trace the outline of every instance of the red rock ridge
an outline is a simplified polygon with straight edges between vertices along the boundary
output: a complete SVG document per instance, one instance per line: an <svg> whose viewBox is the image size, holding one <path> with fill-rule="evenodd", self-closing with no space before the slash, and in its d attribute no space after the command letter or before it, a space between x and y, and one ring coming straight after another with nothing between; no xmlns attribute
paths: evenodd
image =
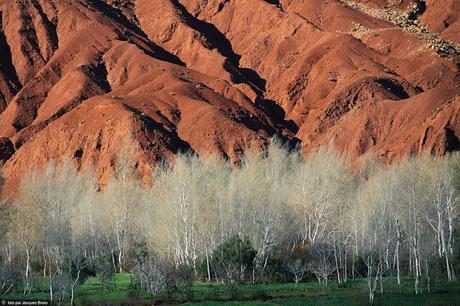
<svg viewBox="0 0 460 306"><path fill-rule="evenodd" d="M0 158L7 180L6 192L14 192L22 175L52 159L71 158L81 170L92 168L102 184L110 177L114 159L126 135L133 135L140 172L146 173L162 158L172 159L177 152L190 150L203 154L214 154L237 162L245 150L263 148L275 134L300 144L301 152L306 154L331 141L353 160L371 154L387 162L413 153L432 152L440 155L460 149L460 53L459 10L456 0L441 5L440 1L398 0L279 0L71 0L5 0L0 3Z"/></svg>

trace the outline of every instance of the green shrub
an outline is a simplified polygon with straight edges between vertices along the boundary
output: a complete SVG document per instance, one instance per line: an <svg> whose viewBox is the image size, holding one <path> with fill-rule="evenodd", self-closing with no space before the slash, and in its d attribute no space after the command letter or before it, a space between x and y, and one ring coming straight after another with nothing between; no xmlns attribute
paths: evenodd
<svg viewBox="0 0 460 306"><path fill-rule="evenodd" d="M97 274L101 282L102 287L104 291L113 289L114 282L115 272L112 259L112 255L107 255L103 256L100 256L97 260Z"/></svg>

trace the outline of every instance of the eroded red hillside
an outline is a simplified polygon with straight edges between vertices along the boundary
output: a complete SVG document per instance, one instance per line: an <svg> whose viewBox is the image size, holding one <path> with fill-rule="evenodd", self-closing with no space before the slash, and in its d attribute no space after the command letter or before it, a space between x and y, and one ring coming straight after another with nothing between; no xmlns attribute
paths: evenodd
<svg viewBox="0 0 460 306"><path fill-rule="evenodd" d="M0 3L1 27L0 42L0 160L7 178L7 192L14 192L22 175L52 159L71 158L80 169L93 168L102 183L110 177L115 157L126 135L132 134L138 149L139 170L145 173L163 158L171 158L180 151L192 150L201 154L214 154L236 161L245 150L263 148L275 134L300 143L301 152L307 154L324 144L333 143L353 159L370 154L387 161L403 156L427 151L443 154L460 148L460 9L457 1L385 0L155 0L5 0Z"/></svg>

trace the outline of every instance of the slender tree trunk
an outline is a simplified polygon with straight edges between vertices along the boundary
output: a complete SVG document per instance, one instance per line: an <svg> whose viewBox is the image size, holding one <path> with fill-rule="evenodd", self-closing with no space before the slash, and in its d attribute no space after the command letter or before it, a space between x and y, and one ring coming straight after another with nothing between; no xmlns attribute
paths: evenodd
<svg viewBox="0 0 460 306"><path fill-rule="evenodd" d="M44 279L46 277L47 267L47 262L46 258L44 258L44 262L43 275Z"/></svg>
<svg viewBox="0 0 460 306"><path fill-rule="evenodd" d="M205 251L206 258L207 270L208 278L208 282L211 282L211 274L210 267L209 256L207 248L206 249L206 253Z"/></svg>
<svg viewBox="0 0 460 306"><path fill-rule="evenodd" d="M334 242L334 256L336 268L337 274L337 280L339 284L341 283L341 279L339 263L338 258L337 249L335 241Z"/></svg>
<svg viewBox="0 0 460 306"><path fill-rule="evenodd" d="M347 261L348 251L348 245L345 250L344 261L344 282L347 282L348 280L348 265Z"/></svg>
<svg viewBox="0 0 460 306"><path fill-rule="evenodd" d="M354 281L355 277L355 254L353 254L352 257L352 278Z"/></svg>
<svg viewBox="0 0 460 306"><path fill-rule="evenodd" d="M51 267L49 267L49 283L50 299L51 304L53 301L53 279L51 269Z"/></svg>
<svg viewBox="0 0 460 306"><path fill-rule="evenodd" d="M24 288L24 295L26 295L28 293L30 285L29 275L30 271L30 252L28 246L26 246L26 267L25 272L26 284Z"/></svg>
<svg viewBox="0 0 460 306"><path fill-rule="evenodd" d="M425 261L425 268L426 272L427 286L427 292L430 293L431 291L431 280L429 272L428 260L426 258Z"/></svg>
<svg viewBox="0 0 460 306"><path fill-rule="evenodd" d="M446 245L446 240L444 236L444 232L442 229L440 234L441 236L441 247L442 253L443 253L445 258L446 270L447 278L448 282L451 282L453 280L451 271L451 267L449 257L449 253L448 249Z"/></svg>
<svg viewBox="0 0 460 306"><path fill-rule="evenodd" d="M412 273L413 269L412 259L412 255L409 255L409 272ZM412 247L410 251L412 254Z"/></svg>
<svg viewBox="0 0 460 306"><path fill-rule="evenodd" d="M14 285L12 283L8 288L3 294L5 297L7 295L9 291L13 288Z"/></svg>
<svg viewBox="0 0 460 306"><path fill-rule="evenodd" d="M115 258L115 256L112 252L112 261L115 273L119 272L117 270L117 266Z"/></svg>
<svg viewBox="0 0 460 306"><path fill-rule="evenodd" d="M372 285L372 263L368 257L367 267L368 265L367 278L368 287L369 299L369 303L372 305L374 301L374 293Z"/></svg>
<svg viewBox="0 0 460 306"><path fill-rule="evenodd" d="M12 249L11 244L8 244L8 254L7 259L9 264L13 263L12 262Z"/></svg>
<svg viewBox="0 0 460 306"><path fill-rule="evenodd" d="M122 261L123 255L122 257L122 252L120 249L118 256L118 272L121 273L122 271Z"/></svg>
<svg viewBox="0 0 460 306"><path fill-rule="evenodd" d="M413 248L414 265L415 281L414 287L415 291L415 294L418 294L419 292L420 272L419 267L419 262L418 253L416 248Z"/></svg>
<svg viewBox="0 0 460 306"><path fill-rule="evenodd" d="M396 262L397 278L397 282L399 291L401 292L401 283L400 270L400 266L399 249L399 244L400 246L399 237L398 240L396 244L395 255Z"/></svg>
<svg viewBox="0 0 460 306"><path fill-rule="evenodd" d="M451 270L451 264L450 266L449 256L447 251L445 251L445 258L447 274L447 278L449 282L453 281Z"/></svg>
<svg viewBox="0 0 460 306"><path fill-rule="evenodd" d="M78 270L76 279L75 280L72 284L71 289L71 300L70 305L73 306L74 304L74 289L79 280L80 276L80 274L81 270Z"/></svg>

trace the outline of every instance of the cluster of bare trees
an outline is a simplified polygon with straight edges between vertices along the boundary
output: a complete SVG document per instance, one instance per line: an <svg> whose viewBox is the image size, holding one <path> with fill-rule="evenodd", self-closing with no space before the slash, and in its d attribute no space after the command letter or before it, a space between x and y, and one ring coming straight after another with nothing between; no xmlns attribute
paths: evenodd
<svg viewBox="0 0 460 306"><path fill-rule="evenodd" d="M403 161L389 167L370 162L357 174L344 158L329 147L303 158L275 142L263 153L249 153L237 167L216 158L201 159L194 155L180 155L173 163L160 165L153 174L151 186L143 186L137 176L133 147L127 143L118 156L113 177L100 192L91 173L76 173L70 161L57 166L51 162L45 170L32 173L24 178L16 203L0 210L0 272L10 271L5 267L15 267L10 274L22 271L24 295L33 290L32 278L39 274L49 279L51 298L58 302L67 295L72 301L74 288L84 279L83 272L94 265L97 271L111 270L115 273L127 271L139 275L139 279L152 294L165 288L167 276L159 263L167 262L176 267L186 265L209 281L224 278L214 264L215 250L234 237L245 238L255 251L250 270L241 270L246 279L255 282L267 276L270 265L282 260L281 268L297 282L309 273L325 284L332 278L340 283L359 277L367 279L371 303L377 290L384 291L384 278L394 277L398 285L409 276L413 281L415 294L429 289L436 279L455 280L459 245L455 240L458 221L457 195L453 183L458 175L453 169L459 159L455 156L440 158L428 156ZM3 291L11 291L16 282L0 282ZM142 261L132 264L141 247Z"/></svg>

